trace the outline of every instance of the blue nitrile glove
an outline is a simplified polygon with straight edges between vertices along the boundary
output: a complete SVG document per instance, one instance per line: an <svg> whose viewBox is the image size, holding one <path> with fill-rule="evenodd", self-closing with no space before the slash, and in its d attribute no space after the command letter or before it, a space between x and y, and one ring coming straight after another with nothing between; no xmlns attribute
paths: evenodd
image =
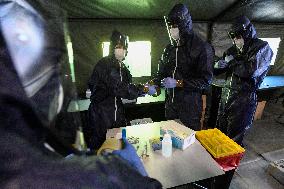
<svg viewBox="0 0 284 189"><path fill-rule="evenodd" d="M177 83L178 82L174 79L170 77L166 77L168 78L164 78L161 82L161 85L165 88L175 88Z"/></svg>
<svg viewBox="0 0 284 189"><path fill-rule="evenodd" d="M117 150L113 151L113 154L120 156L121 158L125 160L133 167L137 170L144 176L148 176L148 175L145 169L143 164L142 164L141 160L138 156L134 147L128 142L126 138L123 138L124 146L123 144L124 148L121 150Z"/></svg>
<svg viewBox="0 0 284 189"><path fill-rule="evenodd" d="M227 67L228 63L228 62L222 59L218 61L217 64L217 68L223 68Z"/></svg>
<svg viewBox="0 0 284 189"><path fill-rule="evenodd" d="M225 61L228 62L229 62L235 58L231 55L228 56L228 54L225 58Z"/></svg>
<svg viewBox="0 0 284 189"><path fill-rule="evenodd" d="M156 88L158 86L154 85L147 84L144 86L148 88L148 90L147 94L149 95L153 95L157 93Z"/></svg>

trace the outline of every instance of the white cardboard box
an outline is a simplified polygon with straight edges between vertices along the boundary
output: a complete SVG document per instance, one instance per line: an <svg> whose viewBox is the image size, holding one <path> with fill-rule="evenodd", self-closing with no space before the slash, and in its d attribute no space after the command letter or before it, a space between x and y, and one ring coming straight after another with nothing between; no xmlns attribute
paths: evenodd
<svg viewBox="0 0 284 189"><path fill-rule="evenodd" d="M162 123L161 131L162 137L166 132L166 131L170 134L172 138L172 142L174 147L177 148L184 150L188 147L195 142L195 131L173 120L169 120L171 121L164 121L160 122Z"/></svg>

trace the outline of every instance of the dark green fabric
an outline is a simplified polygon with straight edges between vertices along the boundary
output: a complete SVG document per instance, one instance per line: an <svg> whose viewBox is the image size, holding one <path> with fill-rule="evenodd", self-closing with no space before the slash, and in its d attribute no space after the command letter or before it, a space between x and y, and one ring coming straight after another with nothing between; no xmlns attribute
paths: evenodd
<svg viewBox="0 0 284 189"><path fill-rule="evenodd" d="M152 75L157 72L158 66L158 61L162 53L165 46L169 43L169 39L165 25L163 21L159 21L125 20L69 20L69 28L73 45L76 80L76 85L80 96L84 98L88 80L90 77L95 64L102 58L102 42L109 41L109 38L113 30L115 29L129 36L130 42L135 41L151 41L151 71ZM204 23L194 23L193 26L194 30L203 40L207 40L208 24ZM133 77L133 83L143 83L149 81L151 77L143 77L137 78Z"/></svg>

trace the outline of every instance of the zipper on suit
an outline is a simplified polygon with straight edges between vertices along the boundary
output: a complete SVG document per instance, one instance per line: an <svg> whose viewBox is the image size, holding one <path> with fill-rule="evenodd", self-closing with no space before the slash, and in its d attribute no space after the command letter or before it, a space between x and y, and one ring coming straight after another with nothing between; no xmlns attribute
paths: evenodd
<svg viewBox="0 0 284 189"><path fill-rule="evenodd" d="M177 46L175 50L176 53L174 54L176 54L175 59L175 67L173 73L172 78L175 79L175 75L177 67L178 62L177 58L178 52L179 40L177 40ZM172 100L171 100L173 104L175 93L175 88L173 88L173 91Z"/></svg>
<svg viewBox="0 0 284 189"><path fill-rule="evenodd" d="M118 110L117 105L117 98L115 95L115 122L117 119L117 108ZM122 83L122 72L121 65L121 61L119 61L119 66L120 80Z"/></svg>

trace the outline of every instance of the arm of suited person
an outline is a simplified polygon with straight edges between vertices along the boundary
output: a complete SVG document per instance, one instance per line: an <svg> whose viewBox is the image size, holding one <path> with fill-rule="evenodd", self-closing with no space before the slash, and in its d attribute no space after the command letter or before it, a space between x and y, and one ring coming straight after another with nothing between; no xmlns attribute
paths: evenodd
<svg viewBox="0 0 284 189"><path fill-rule="evenodd" d="M189 89L190 90L201 90L206 88L209 87L212 82L213 74L213 51L211 47L207 46L200 52L197 65L198 65L198 76L190 76L187 78L183 78L184 87Z"/></svg>
<svg viewBox="0 0 284 189"><path fill-rule="evenodd" d="M69 159L58 158L45 155L29 142L18 135L13 133L8 133L1 129L0 130L0 146L1 150L0 154L0 158L3 163L0 167L1 175L1 188L48 188L57 189L100 188L141 188L142 185L146 188L162 188L161 184L156 180L142 175L117 156L113 155L102 156L76 157Z"/></svg>

